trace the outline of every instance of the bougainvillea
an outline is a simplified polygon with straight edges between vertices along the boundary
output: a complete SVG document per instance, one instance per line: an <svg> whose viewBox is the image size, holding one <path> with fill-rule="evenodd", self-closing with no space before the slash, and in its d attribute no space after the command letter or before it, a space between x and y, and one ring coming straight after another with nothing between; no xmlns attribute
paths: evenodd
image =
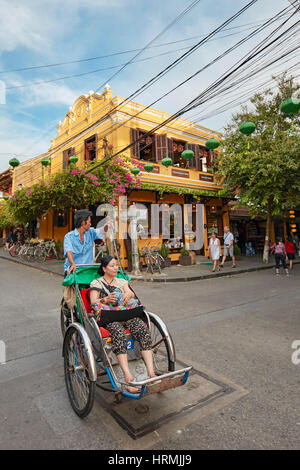
<svg viewBox="0 0 300 470"><path fill-rule="evenodd" d="M36 218L39 218L54 209L80 208L100 203L107 202L114 205L118 197L125 194L127 189L140 187L136 179L130 172L132 165L131 161L125 156L123 157L119 156L113 158L103 165L94 169L96 163L89 163L83 168L79 169L71 165L69 169L64 170L39 183L35 184L31 187L20 190L10 197L9 203L9 211L13 218L21 222L27 222Z"/></svg>

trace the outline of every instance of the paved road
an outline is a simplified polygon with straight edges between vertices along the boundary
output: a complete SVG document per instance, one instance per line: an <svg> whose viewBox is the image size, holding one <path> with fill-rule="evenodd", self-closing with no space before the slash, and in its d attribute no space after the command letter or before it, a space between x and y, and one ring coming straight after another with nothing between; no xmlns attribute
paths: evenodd
<svg viewBox="0 0 300 470"><path fill-rule="evenodd" d="M300 272L299 264L288 280L282 275L278 280L270 270L224 278L162 285L134 282L134 288L150 311L159 313L172 331L178 358L206 372L212 377L220 377L244 390L240 397L202 409L202 414L192 413L184 420L178 419L166 424L160 429L136 441L132 440L97 402L86 421L79 420L70 408L64 385L61 351L61 340L57 305L62 293L61 278L1 259L0 264L0 308L1 320L0 339L6 343L7 363L0 366L0 449L258 449L299 449L300 415L300 365L294 365L291 360L293 340L300 340L299 316L300 294L299 286Z"/></svg>

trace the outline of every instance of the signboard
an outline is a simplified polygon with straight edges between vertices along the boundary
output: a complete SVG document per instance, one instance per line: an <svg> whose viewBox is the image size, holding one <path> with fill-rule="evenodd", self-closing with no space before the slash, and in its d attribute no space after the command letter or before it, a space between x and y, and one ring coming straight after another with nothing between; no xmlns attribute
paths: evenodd
<svg viewBox="0 0 300 470"><path fill-rule="evenodd" d="M179 177L189 178L189 172L187 171L176 169L172 169L172 176Z"/></svg>
<svg viewBox="0 0 300 470"><path fill-rule="evenodd" d="M200 180L205 181L213 182L214 180L214 176L212 175L208 175L200 174L199 177Z"/></svg>

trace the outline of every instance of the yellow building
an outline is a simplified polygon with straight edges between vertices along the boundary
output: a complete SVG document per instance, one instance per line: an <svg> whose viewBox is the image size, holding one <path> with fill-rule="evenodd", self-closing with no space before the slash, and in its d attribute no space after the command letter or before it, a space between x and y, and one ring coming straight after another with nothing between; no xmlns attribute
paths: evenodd
<svg viewBox="0 0 300 470"><path fill-rule="evenodd" d="M144 139L143 135L169 118L170 114L130 101L126 101L118 96L114 96L108 85L101 94L91 92L87 95L79 96L57 127L57 136L52 140L48 152L21 164L14 170L13 181L13 192L19 187L28 187L42 179L41 159L46 156L51 158L51 167L44 168L45 172L57 173L68 167L68 160L71 155L76 155L79 159L77 165L80 169L88 161L101 161L106 154L108 144L112 145L115 153L139 139L143 140L122 153L141 163L151 162L154 167L151 173L142 171L139 176L142 182L149 185L147 190L136 189L127 195L128 202L183 204L197 202L188 192L192 190L212 192L210 196L199 197L197 201L205 204L204 219L205 236L203 254L207 254L208 242L208 235L212 229L216 230L219 236L223 235L223 226L229 224L227 201L212 196L222 188L217 182L212 171L213 162L217 155L216 151L208 151L204 143L211 138L220 139L220 134L197 124L180 118L175 119ZM65 234L72 229L72 211L63 212L58 210L45 216L39 222L39 238L53 238L62 240ZM194 158L187 162L182 159L181 154L186 149L194 150ZM160 162L166 157L172 158L172 165L167 168ZM169 187L160 199L157 185ZM178 250L171 255L174 260L179 258ZM127 258L122 244L121 255ZM140 246L144 244L146 240L139 240Z"/></svg>

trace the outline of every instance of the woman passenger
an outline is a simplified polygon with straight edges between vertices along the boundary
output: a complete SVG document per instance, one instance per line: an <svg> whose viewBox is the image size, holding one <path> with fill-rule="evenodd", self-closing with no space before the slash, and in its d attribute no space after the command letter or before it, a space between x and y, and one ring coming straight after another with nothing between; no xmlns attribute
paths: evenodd
<svg viewBox="0 0 300 470"><path fill-rule="evenodd" d="M138 305L138 301L133 293L130 289L127 280L116 278L119 266L115 258L106 255L101 258L100 268L98 272L101 277L93 281L90 286L90 295L91 307L95 314L99 314L102 308L109 305L116 306L134 307ZM105 326L111 334L112 342L112 350L116 356L123 373L125 382L135 381L129 369L127 353L127 346L125 332L125 328L130 330L133 338L139 342L142 356L145 362L149 378L157 377L154 371L151 336L149 329L141 318L137 317L124 322L113 321ZM139 389L131 386L127 386L128 393L139 393Z"/></svg>

